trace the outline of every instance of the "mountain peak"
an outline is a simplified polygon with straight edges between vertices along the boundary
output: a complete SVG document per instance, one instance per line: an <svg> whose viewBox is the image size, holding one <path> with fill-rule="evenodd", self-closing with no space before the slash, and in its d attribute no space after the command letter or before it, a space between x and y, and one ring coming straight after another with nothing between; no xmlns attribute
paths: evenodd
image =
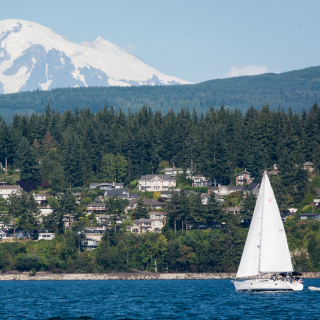
<svg viewBox="0 0 320 320"><path fill-rule="evenodd" d="M121 47L99 36L94 42L85 41L80 44L73 43L62 36L55 33L49 28L33 22L15 19L0 21L0 93L12 93L39 89L48 90L61 87L102 86L128 86L185 84L190 83L171 76L165 75L144 63Z"/></svg>

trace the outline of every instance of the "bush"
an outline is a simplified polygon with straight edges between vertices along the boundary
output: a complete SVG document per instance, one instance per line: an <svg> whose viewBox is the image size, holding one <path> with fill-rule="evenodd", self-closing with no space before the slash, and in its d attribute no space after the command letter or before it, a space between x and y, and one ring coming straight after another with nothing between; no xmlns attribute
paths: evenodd
<svg viewBox="0 0 320 320"><path fill-rule="evenodd" d="M21 254L23 255L18 256L16 263L16 269L20 271L29 271L34 268L36 271L40 270L40 269L42 265L40 258L36 255L28 254L30 255Z"/></svg>

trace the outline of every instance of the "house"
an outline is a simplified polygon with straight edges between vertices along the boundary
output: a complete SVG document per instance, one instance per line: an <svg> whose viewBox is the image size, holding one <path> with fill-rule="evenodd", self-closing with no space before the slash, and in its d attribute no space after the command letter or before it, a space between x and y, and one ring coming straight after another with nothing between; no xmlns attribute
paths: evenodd
<svg viewBox="0 0 320 320"><path fill-rule="evenodd" d="M245 183L250 184L254 179L249 171L247 171L245 167L245 171L242 172L236 175L236 185L243 185Z"/></svg>
<svg viewBox="0 0 320 320"><path fill-rule="evenodd" d="M313 167L313 163L308 161L306 162L302 165L302 167L304 170L308 170L310 173L313 172L314 168Z"/></svg>
<svg viewBox="0 0 320 320"><path fill-rule="evenodd" d="M7 237L6 233L4 231L0 230L0 241L2 239L6 239Z"/></svg>
<svg viewBox="0 0 320 320"><path fill-rule="evenodd" d="M243 186L224 186L218 185L220 186L211 186L208 191L210 195L210 192L214 192L219 195L221 196L225 196L230 194L234 192L245 192L245 187Z"/></svg>
<svg viewBox="0 0 320 320"><path fill-rule="evenodd" d="M122 188L124 189L107 189L104 194L104 198L111 198L115 196L122 199L129 199L129 193L126 188Z"/></svg>
<svg viewBox="0 0 320 320"><path fill-rule="evenodd" d="M296 213L298 209L296 208L290 208L287 210L291 213L297 214Z"/></svg>
<svg viewBox="0 0 320 320"><path fill-rule="evenodd" d="M165 168L164 170L165 174L173 176L176 176L178 174L182 174L184 171L184 169L180 168ZM189 176L191 172L190 168L186 169L186 174Z"/></svg>
<svg viewBox="0 0 320 320"><path fill-rule="evenodd" d="M208 193L201 193L201 197L202 203L203 204L205 205L208 204Z"/></svg>
<svg viewBox="0 0 320 320"><path fill-rule="evenodd" d="M260 183L251 183L247 186L246 191L248 193L252 193L257 196L259 193L261 185Z"/></svg>
<svg viewBox="0 0 320 320"><path fill-rule="evenodd" d="M115 218L114 215L104 214L99 214L95 216L95 217L99 225L107 225L111 226L112 224L112 220L113 222ZM116 218L116 224L121 224L123 222L123 218L118 216Z"/></svg>
<svg viewBox="0 0 320 320"><path fill-rule="evenodd" d="M164 220L160 219L139 219L133 221L133 226L127 226L127 231L130 231L131 233L135 233L139 234L149 232L160 232L163 227L165 223Z"/></svg>
<svg viewBox="0 0 320 320"><path fill-rule="evenodd" d="M79 192L76 192L72 193L75 198L77 204L80 204L81 200L81 193Z"/></svg>
<svg viewBox="0 0 320 320"><path fill-rule="evenodd" d="M103 202L101 203L92 203L87 205L86 208L86 213L89 214L93 213L96 214L103 214L107 212L105 203Z"/></svg>
<svg viewBox="0 0 320 320"><path fill-rule="evenodd" d="M33 196L38 205L48 204L47 203L47 195L45 194L33 194Z"/></svg>
<svg viewBox="0 0 320 320"><path fill-rule="evenodd" d="M102 227L90 227L85 229L84 232L86 236L86 238L90 238L92 240L96 241L100 241L102 237L106 230L106 227L104 226Z"/></svg>
<svg viewBox="0 0 320 320"><path fill-rule="evenodd" d="M165 204L157 200L153 199L143 199L144 204L148 206L153 208L154 209L160 209L164 208Z"/></svg>
<svg viewBox="0 0 320 320"><path fill-rule="evenodd" d="M98 242L96 240L88 238L86 238L82 241L81 242L81 246L86 249L91 250L96 249L98 245Z"/></svg>
<svg viewBox="0 0 320 320"><path fill-rule="evenodd" d="M235 214L240 214L241 207L237 207L237 204L236 207L229 207L227 208L227 212Z"/></svg>
<svg viewBox="0 0 320 320"><path fill-rule="evenodd" d="M165 205L161 202L157 200L151 199L143 199L144 204L147 206L152 207L152 209L163 209ZM131 199L133 200L129 200L129 204L125 207L127 208L125 210L127 214L129 212L127 211L133 210L135 209L137 205L138 199Z"/></svg>
<svg viewBox="0 0 320 320"><path fill-rule="evenodd" d="M320 214L318 213L304 213L299 215L301 220L309 219L320 220Z"/></svg>
<svg viewBox="0 0 320 320"><path fill-rule="evenodd" d="M103 182L99 183L91 183L89 186L89 188L93 189L97 188L103 190L119 189L124 187L124 185L123 183L109 182Z"/></svg>
<svg viewBox="0 0 320 320"><path fill-rule="evenodd" d="M162 191L169 190L169 188L176 187L176 178L173 176L166 174L148 174L150 175L141 176L141 177L138 181L137 190L140 191L150 191L154 192L155 191L161 192Z"/></svg>
<svg viewBox="0 0 320 320"><path fill-rule="evenodd" d="M148 213L150 219L159 219L164 220L166 218L167 212L163 212L153 211Z"/></svg>
<svg viewBox="0 0 320 320"><path fill-rule="evenodd" d="M171 197L173 193L173 191L161 191L161 198L167 199L171 198Z"/></svg>
<svg viewBox="0 0 320 320"><path fill-rule="evenodd" d="M0 197L7 199L12 194L17 194L19 195L21 193L22 189L19 185L0 185Z"/></svg>
<svg viewBox="0 0 320 320"><path fill-rule="evenodd" d="M38 240L51 240L55 237L55 233L39 233L38 236Z"/></svg>
<svg viewBox="0 0 320 320"><path fill-rule="evenodd" d="M205 176L201 175L196 175L191 177L192 183L192 187L206 187L211 185L211 184L207 178Z"/></svg>

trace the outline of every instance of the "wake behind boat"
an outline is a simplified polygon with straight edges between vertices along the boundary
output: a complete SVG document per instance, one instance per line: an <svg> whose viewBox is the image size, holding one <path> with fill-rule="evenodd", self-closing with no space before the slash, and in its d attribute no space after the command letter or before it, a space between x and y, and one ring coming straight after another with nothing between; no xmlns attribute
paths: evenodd
<svg viewBox="0 0 320 320"><path fill-rule="evenodd" d="M256 279L241 281L233 281L237 291L249 291L291 290L298 291L303 290L303 285L300 278L301 274L294 272L292 264L286 236L279 210L268 176L265 171L263 177L259 194L256 204L250 227L242 256L236 278L252 277L258 276ZM269 274L273 274L271 278L262 278Z"/></svg>

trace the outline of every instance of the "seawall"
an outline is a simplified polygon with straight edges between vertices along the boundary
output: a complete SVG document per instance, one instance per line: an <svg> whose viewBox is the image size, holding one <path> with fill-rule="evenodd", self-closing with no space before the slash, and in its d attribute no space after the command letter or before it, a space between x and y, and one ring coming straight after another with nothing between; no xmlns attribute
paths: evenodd
<svg viewBox="0 0 320 320"><path fill-rule="evenodd" d="M149 273L145 272L137 273L115 273L93 274L58 274L40 273L40 272L35 275L31 277L29 273L9 274L0 274L0 281L34 281L53 280L60 281L64 280L68 281L73 280L205 280L228 279L234 279L236 274L234 273ZM320 272L309 272L307 273L303 273L303 278L320 278Z"/></svg>

